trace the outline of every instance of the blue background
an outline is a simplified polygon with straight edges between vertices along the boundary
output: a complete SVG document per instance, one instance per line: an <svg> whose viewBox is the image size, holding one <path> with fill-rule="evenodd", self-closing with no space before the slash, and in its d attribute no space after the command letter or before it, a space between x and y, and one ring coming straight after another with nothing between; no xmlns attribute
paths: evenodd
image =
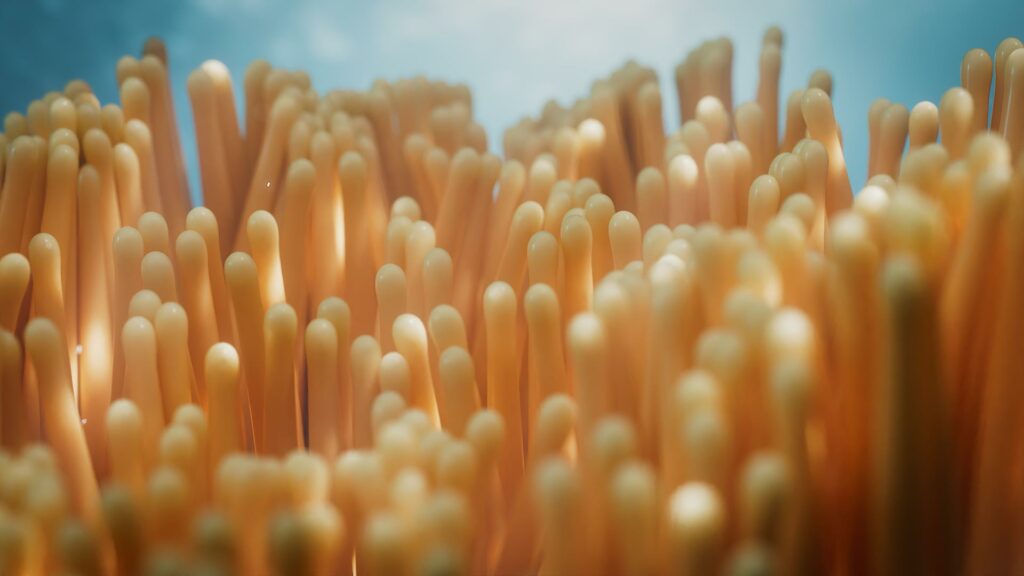
<svg viewBox="0 0 1024 576"><path fill-rule="evenodd" d="M231 69L239 97L244 69L253 58L266 58L277 66L307 69L319 90L337 87L367 87L377 76L390 79L418 73L468 84L474 92L476 117L487 127L493 148L504 128L525 114L535 114L550 97L566 103L585 93L591 81L631 58L657 69L662 78L667 127L679 124L670 70L700 40L727 34L735 41L735 101L739 103L754 97L759 42L765 27L778 23L786 33L781 98L804 83L812 70L823 66L833 74L835 102L855 190L863 183L867 145L866 113L873 98L882 97L911 106L922 100L938 101L945 90L959 83L960 57L977 46L992 52L1003 37L1024 35L1024 0L911 2L795 0L765 2L670 0L381 0L375 1L177 0L142 2L123 0L0 0L0 111L24 110L30 101L76 77L88 81L104 103L117 100L114 65L122 54L138 54L146 37L157 34L167 41L178 120L184 136L193 194L197 194L196 160L185 82L188 72L206 59L220 59Z"/></svg>

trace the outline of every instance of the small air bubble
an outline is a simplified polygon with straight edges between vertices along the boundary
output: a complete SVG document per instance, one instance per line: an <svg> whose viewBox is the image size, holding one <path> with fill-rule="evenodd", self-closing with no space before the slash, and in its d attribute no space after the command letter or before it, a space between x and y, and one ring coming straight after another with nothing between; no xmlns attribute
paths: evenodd
<svg viewBox="0 0 1024 576"><path fill-rule="evenodd" d="M77 355L81 355L83 353L83 349L82 345L77 345L75 349L75 351Z"/></svg>

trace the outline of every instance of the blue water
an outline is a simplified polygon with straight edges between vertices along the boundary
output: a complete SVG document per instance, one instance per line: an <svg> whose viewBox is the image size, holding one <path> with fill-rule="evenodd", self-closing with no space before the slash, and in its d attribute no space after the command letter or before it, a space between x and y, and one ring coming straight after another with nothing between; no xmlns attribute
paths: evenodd
<svg viewBox="0 0 1024 576"><path fill-rule="evenodd" d="M215 0L164 0L146 3L123 0L0 0L0 111L24 110L30 101L76 77L88 81L103 101L116 101L114 63L125 53L137 54L147 36L160 35L168 44L179 124L183 131L194 196L198 191L190 111L184 88L188 72L207 58L217 58L229 66L239 89L244 68L253 58L266 58L276 65L308 70L317 88L366 87L377 77L392 78L419 73L469 84L474 91L476 115L488 130L493 148L503 129L521 116L534 113L551 97L567 101L584 93L592 80L631 57L656 68L662 76L667 126L678 124L671 68L702 39L725 34L735 40L735 98L738 103L753 97L761 33L769 24L780 24L785 32L782 96L803 84L812 70L825 66L834 76L834 98L855 190L864 180L867 144L866 115L871 101L879 96L911 106L922 99L937 102L945 90L959 82L960 57L975 46L992 51L1003 37L1024 35L1024 0L910 2L794 0L767 2L668 0L419 0L337 1Z"/></svg>

